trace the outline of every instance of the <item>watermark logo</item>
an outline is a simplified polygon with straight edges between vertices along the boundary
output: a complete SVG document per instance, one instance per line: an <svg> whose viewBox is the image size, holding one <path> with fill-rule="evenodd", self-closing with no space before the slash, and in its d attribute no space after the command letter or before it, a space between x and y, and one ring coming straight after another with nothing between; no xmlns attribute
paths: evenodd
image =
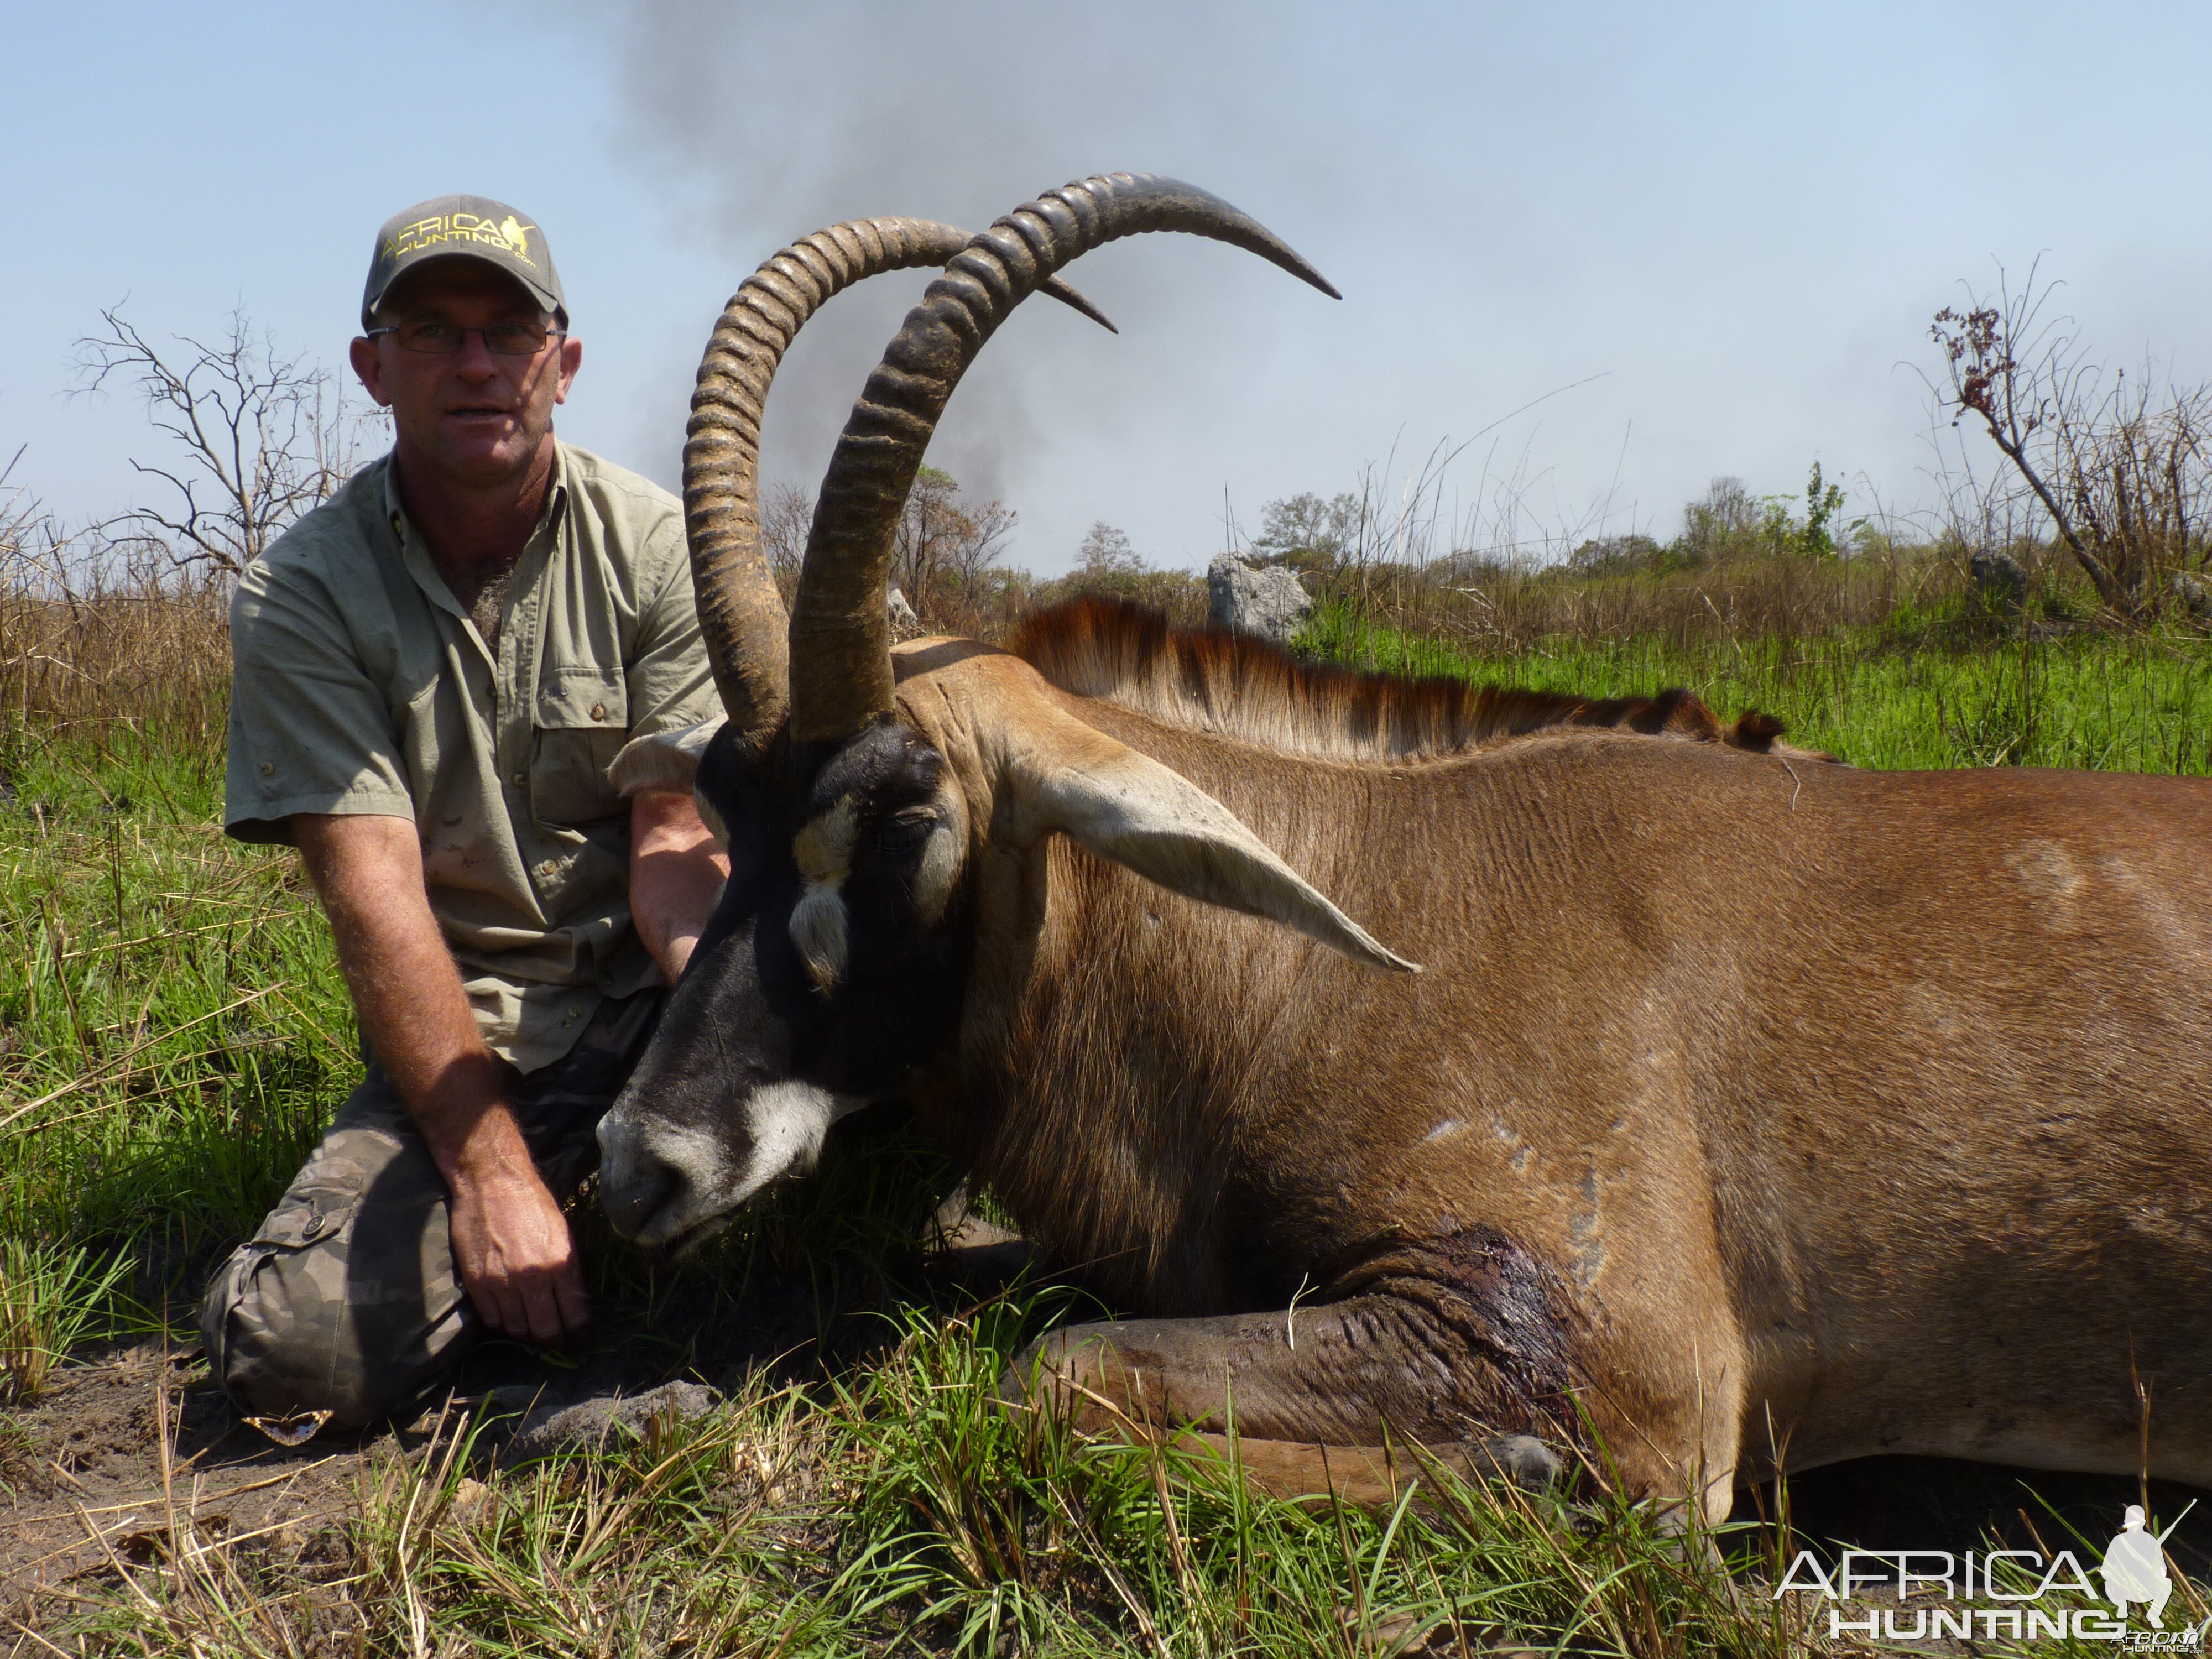
<svg viewBox="0 0 2212 1659"><path fill-rule="evenodd" d="M2163 1547L2195 1500L2161 1533L2148 1532L2142 1507L2130 1504L2095 1571L2104 1583L2101 1595L2074 1552L2001 1549L1980 1552L1844 1550L1832 1570L1825 1570L1810 1550L1800 1552L1772 1595L1809 1591L1836 1603L1858 1602L1869 1590L1893 1591L1897 1605L1859 1609L1865 1616L1848 1617L1843 1605L1827 1609L1830 1638L1855 1635L1879 1640L2067 1639L2110 1641L2130 1651L2201 1654L2212 1641L2212 1617L2168 1630L2163 1619L2174 1589ZM2075 1596L2093 1605L2057 1605L2047 1597ZM2148 1629L2135 1626L2130 1613L2139 1613Z"/></svg>
<svg viewBox="0 0 2212 1659"><path fill-rule="evenodd" d="M2145 1530L2145 1512L2141 1505L2127 1506L2122 1532L2108 1545L2100 1570L2107 1595L2124 1620L2131 1603L2142 1602L2151 1626L2163 1628L2162 1616L2173 1588L2165 1564L2163 1544L2173 1528L2154 1536Z"/></svg>

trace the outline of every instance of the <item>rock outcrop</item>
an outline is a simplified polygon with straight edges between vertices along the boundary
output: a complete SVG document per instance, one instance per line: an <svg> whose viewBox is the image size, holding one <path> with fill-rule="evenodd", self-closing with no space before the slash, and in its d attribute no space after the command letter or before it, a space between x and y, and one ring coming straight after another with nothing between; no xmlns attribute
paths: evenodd
<svg viewBox="0 0 2212 1659"><path fill-rule="evenodd" d="M1215 624L1287 643L1311 617L1314 605L1295 574L1285 568L1261 565L1235 553L1224 553L1212 560L1207 573L1210 620Z"/></svg>

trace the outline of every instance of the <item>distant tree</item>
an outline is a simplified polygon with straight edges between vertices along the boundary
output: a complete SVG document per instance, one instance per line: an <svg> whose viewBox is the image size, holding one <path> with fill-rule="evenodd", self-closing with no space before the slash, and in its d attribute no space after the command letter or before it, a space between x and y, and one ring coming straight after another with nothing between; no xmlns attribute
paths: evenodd
<svg viewBox="0 0 2212 1659"><path fill-rule="evenodd" d="M1075 568L1087 576L1135 576L1146 571L1146 562L1135 552L1127 535L1117 527L1101 520L1093 523L1078 548Z"/></svg>
<svg viewBox="0 0 2212 1659"><path fill-rule="evenodd" d="M1806 491L1806 515L1804 526L1796 534L1796 550L1809 556L1823 559L1836 556L1838 545L1829 525L1841 507L1845 496L1839 487L1825 483L1819 461L1812 463Z"/></svg>
<svg viewBox="0 0 2212 1659"><path fill-rule="evenodd" d="M1817 461L1812 465L1802 501L1793 495L1752 495L1741 478L1727 475L1712 480L1705 496L1684 506L1682 531L1661 557L1646 568L1688 568L1735 558L1790 556L1832 557L1838 552L1834 522L1845 498L1840 488L1826 483Z"/></svg>
<svg viewBox="0 0 2212 1659"><path fill-rule="evenodd" d="M177 563L235 574L252 563L289 524L330 496L355 469L357 449L375 416L345 404L343 379L298 356L285 356L241 313L233 313L224 337L210 343L179 336L177 351L155 346L115 308L100 312L104 331L77 342L77 371L82 389L94 393L120 379L143 397L153 426L173 441L173 459L160 465L131 461L134 471L167 486L163 505L135 508L101 528L126 533L117 539L160 547Z"/></svg>
<svg viewBox="0 0 2212 1659"><path fill-rule="evenodd" d="M999 501L963 506L963 522L951 540L945 555L943 569L963 591L973 588L1003 555L1018 522L1018 514Z"/></svg>
<svg viewBox="0 0 2212 1659"><path fill-rule="evenodd" d="M798 487L787 483L771 487L760 510L760 532L763 550L772 568L781 575L796 576L803 562L814 510L813 499Z"/></svg>
<svg viewBox="0 0 2212 1659"><path fill-rule="evenodd" d="M896 531L891 576L925 622L949 620L984 571L1002 556L1017 522L1017 515L998 501L977 503L967 500L955 478L940 470L924 465L909 493Z"/></svg>
<svg viewBox="0 0 2212 1659"><path fill-rule="evenodd" d="M1326 501L1310 491L1264 503L1261 511L1261 529L1252 543L1255 550L1297 562L1294 556L1308 556L1304 562L1333 563L1343 558L1356 547L1362 520L1361 499L1349 493L1341 493Z"/></svg>
<svg viewBox="0 0 2212 1659"><path fill-rule="evenodd" d="M1760 518L1759 503L1751 496L1742 479L1731 476L1715 477L1704 497L1685 505L1683 530L1678 542L1689 563L1700 564L1741 549L1755 538Z"/></svg>

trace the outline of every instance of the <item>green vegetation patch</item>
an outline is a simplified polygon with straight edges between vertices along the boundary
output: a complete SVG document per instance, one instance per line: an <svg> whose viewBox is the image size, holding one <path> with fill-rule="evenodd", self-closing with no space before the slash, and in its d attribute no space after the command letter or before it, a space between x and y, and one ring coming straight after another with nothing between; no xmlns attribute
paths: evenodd
<svg viewBox="0 0 2212 1659"><path fill-rule="evenodd" d="M1447 636L1407 631L1362 617L1338 601L1320 606L1303 644L1322 659L1395 674L1435 675L1597 697L1646 695L1676 685L1693 691L1725 720L1752 708L1781 716L1795 744L1830 750L1855 765L1886 769L1922 769L2003 764L2204 775L2212 772L2212 642L2195 631L2111 632L2055 625L2008 626L1966 603L1925 612L1903 607L1888 621L1820 635L1674 639L1649 633L1609 637L1544 636L1520 652L1491 653Z"/></svg>

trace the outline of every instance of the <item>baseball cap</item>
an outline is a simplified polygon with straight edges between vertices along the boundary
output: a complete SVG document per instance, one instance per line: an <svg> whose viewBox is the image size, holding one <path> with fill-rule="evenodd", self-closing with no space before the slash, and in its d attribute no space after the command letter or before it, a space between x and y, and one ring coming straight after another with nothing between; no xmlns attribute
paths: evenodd
<svg viewBox="0 0 2212 1659"><path fill-rule="evenodd" d="M374 313L394 283L408 270L428 259L459 256L480 259L513 276L553 314L564 330L568 319L561 285L543 232L506 204L489 198L458 193L423 201L392 217L379 232L362 301L362 325L365 331L374 326Z"/></svg>

